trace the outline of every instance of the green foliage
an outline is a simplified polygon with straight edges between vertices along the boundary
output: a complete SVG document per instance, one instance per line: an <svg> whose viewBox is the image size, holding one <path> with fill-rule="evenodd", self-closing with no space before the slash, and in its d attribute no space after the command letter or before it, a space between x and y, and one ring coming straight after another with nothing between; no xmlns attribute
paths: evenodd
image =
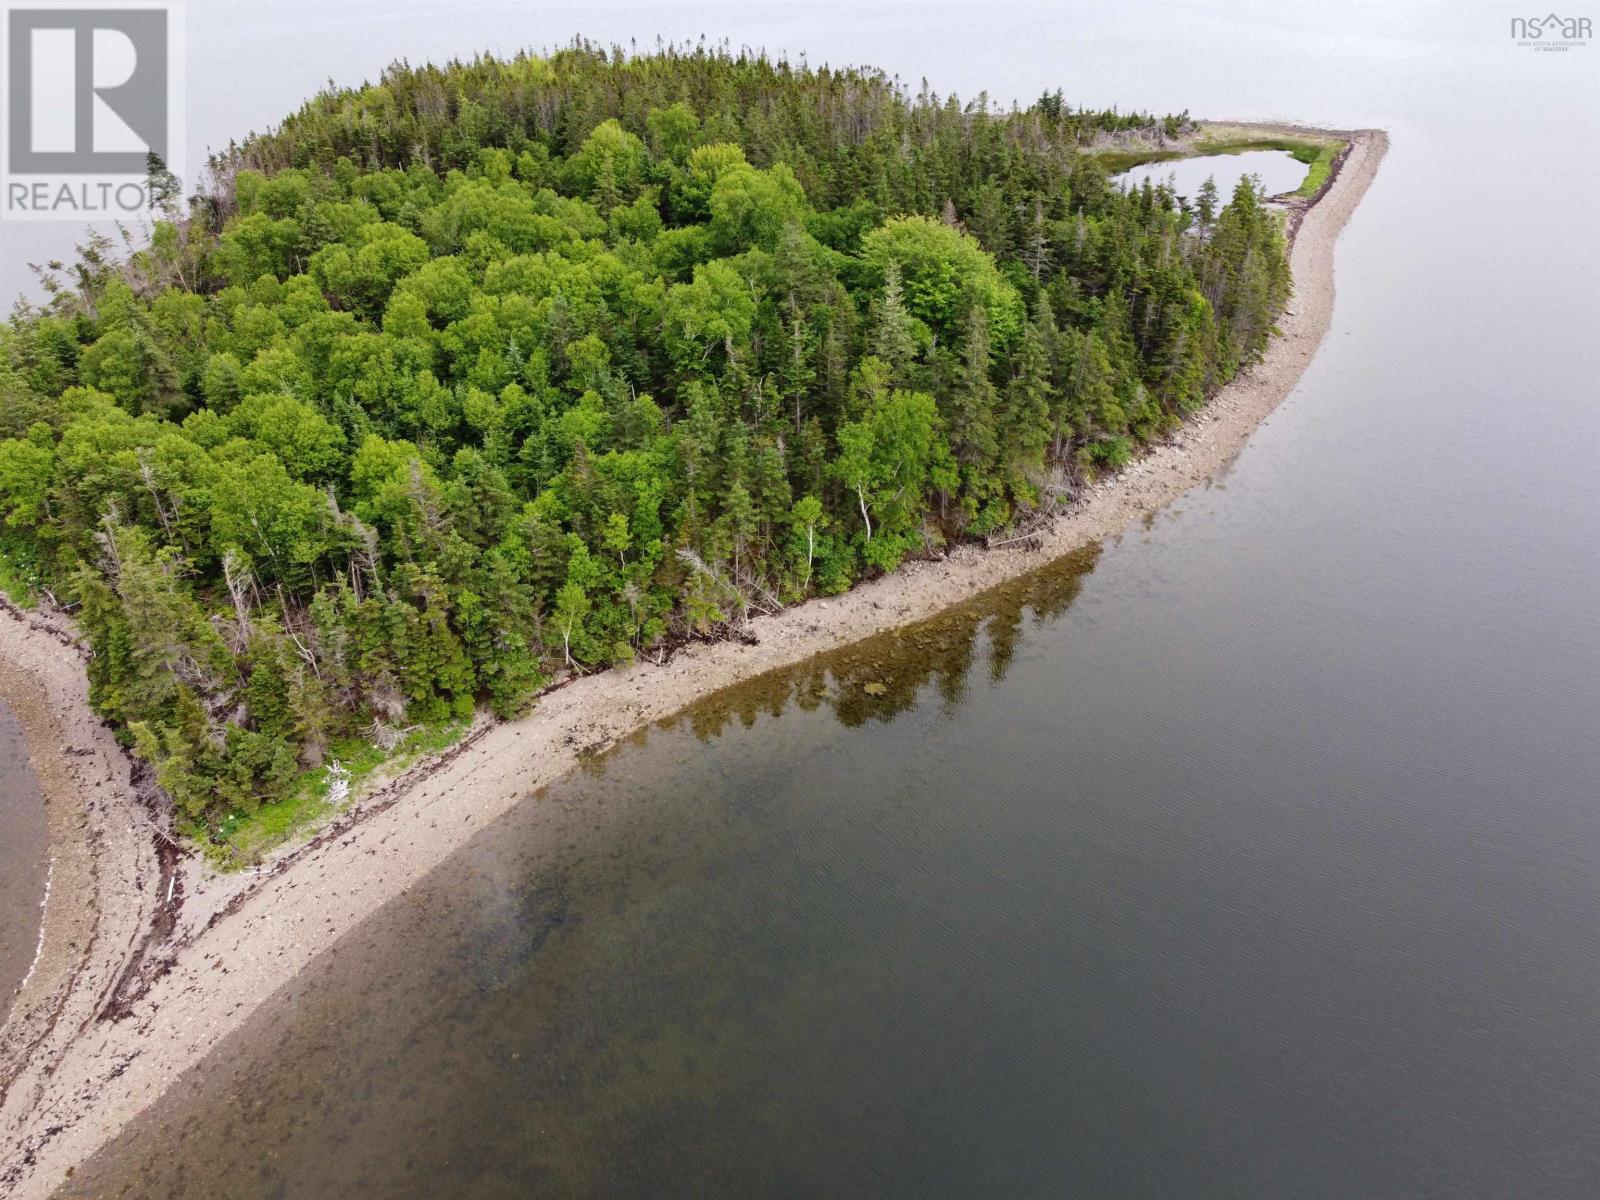
<svg viewBox="0 0 1600 1200"><path fill-rule="evenodd" d="M855 496L862 520L861 553L867 564L880 570L894 570L906 553L918 546L928 499L932 491L955 492L958 482L955 462L942 432L936 404L931 396L915 392L875 389L868 399L866 413L860 420L844 423L838 430L839 455L833 465L833 473Z"/></svg>
<svg viewBox="0 0 1600 1200"><path fill-rule="evenodd" d="M1333 165L1344 146L1337 143L1323 142L1316 145L1299 145L1290 149L1296 159L1308 165L1309 169L1305 179L1294 194L1299 197L1309 199L1317 197L1327 183L1332 172Z"/></svg>
<svg viewBox="0 0 1600 1200"><path fill-rule="evenodd" d="M782 162L762 172L743 164L725 171L716 180L709 197L711 242L716 253L727 255L754 248L773 251L786 225L800 221L806 210L805 194L790 169Z"/></svg>
<svg viewBox="0 0 1600 1200"><path fill-rule="evenodd" d="M275 802L247 811L235 808L220 812L204 844L212 861L224 869L238 869L259 862L266 853L337 814L341 805L329 794L335 778L326 765L300 770ZM412 730L389 752L361 737L345 738L329 748L328 764L337 763L350 790L380 777L393 777L417 760L447 748L467 730L469 722L457 719L434 725L422 725Z"/></svg>
<svg viewBox="0 0 1600 1200"><path fill-rule="evenodd" d="M975 306L983 311L995 343L1006 346L1021 328L1023 309L1018 290L1001 275L993 259L971 235L922 215L893 218L864 238L861 255L880 279L892 266L898 270L909 312L946 340L960 335L969 313Z"/></svg>
<svg viewBox="0 0 1600 1200"><path fill-rule="evenodd" d="M36 562L30 558L30 548L19 539L12 539L0 536L0 594L22 608L32 608L43 581Z"/></svg>
<svg viewBox="0 0 1600 1200"><path fill-rule="evenodd" d="M905 94L878 72L811 70L695 49L629 58L578 46L550 57L392 69L372 88L328 93L232 154L190 222L158 225L149 247L119 265L88 247L71 290L0 328L0 587L75 602L92 646L91 700L154 770L188 828L244 859L324 811L328 762L339 759L356 778L409 729L458 729L480 703L507 717L524 710L556 672L598 668L742 618L752 606L836 591L953 539L1005 526L1078 472L1117 467L1260 353L1290 287L1280 222L1247 186L1200 221L1160 188L1124 196L1089 157L1100 136L1171 127L1145 115L1075 112L1054 97L1020 114Z"/></svg>

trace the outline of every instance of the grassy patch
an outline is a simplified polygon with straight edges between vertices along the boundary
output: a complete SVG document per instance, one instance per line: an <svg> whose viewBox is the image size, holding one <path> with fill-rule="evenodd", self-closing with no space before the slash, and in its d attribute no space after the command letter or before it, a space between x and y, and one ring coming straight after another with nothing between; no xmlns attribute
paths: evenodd
<svg viewBox="0 0 1600 1200"><path fill-rule="evenodd" d="M361 792L363 783L370 784L380 768L390 777L420 759L448 748L466 732L471 722L466 718L417 727L394 751L386 753L372 742L362 739L345 739L334 744L328 752L328 762L337 761L348 771L350 791L344 804L335 803L329 798L330 779L326 767L303 771L293 791L281 801L263 806L253 813L229 813L208 839L202 832L198 839L209 859L222 870L236 870L258 863L269 851L289 841L302 839L314 828L337 815Z"/></svg>
<svg viewBox="0 0 1600 1200"><path fill-rule="evenodd" d="M34 607L42 580L36 565L24 553L0 539L0 591L19 607L30 608Z"/></svg>
<svg viewBox="0 0 1600 1200"><path fill-rule="evenodd" d="M1306 178L1294 195L1308 199L1314 198L1326 184L1336 158L1348 143L1336 142L1314 147L1301 147L1291 151L1296 158L1308 164L1309 170Z"/></svg>
<svg viewBox="0 0 1600 1200"><path fill-rule="evenodd" d="M1170 161L1192 156L1189 152L1177 150L1147 151L1115 150L1102 150L1092 152L1092 157L1109 175L1116 175L1138 166L1159 162Z"/></svg>

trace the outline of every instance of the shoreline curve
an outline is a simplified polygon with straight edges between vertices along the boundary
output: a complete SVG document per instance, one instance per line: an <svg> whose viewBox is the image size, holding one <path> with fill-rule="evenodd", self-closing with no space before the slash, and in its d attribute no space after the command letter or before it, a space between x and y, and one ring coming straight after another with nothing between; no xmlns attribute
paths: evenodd
<svg viewBox="0 0 1600 1200"><path fill-rule="evenodd" d="M254 871L221 876L193 857L175 861L146 807L130 760L88 705L82 648L68 623L0 604L0 696L18 712L46 800L54 874L36 965L0 1034L0 1196L29 1200L48 1196L71 1169L100 1149L323 950L459 848L485 824L603 750L715 691L923 618L1110 536L1226 468L1262 421L1292 392L1332 323L1335 241L1374 178L1389 145L1386 133L1250 123L1264 132L1335 134L1351 142L1317 199L1291 207L1293 298L1262 361L1224 388L1169 440L1094 486L1039 534L1037 550L959 547L943 560L910 562L893 574L753 620L756 643L692 644L660 667L645 662L588 676L545 696L530 715L504 723L481 719L459 744L395 777L311 840L279 852Z"/></svg>

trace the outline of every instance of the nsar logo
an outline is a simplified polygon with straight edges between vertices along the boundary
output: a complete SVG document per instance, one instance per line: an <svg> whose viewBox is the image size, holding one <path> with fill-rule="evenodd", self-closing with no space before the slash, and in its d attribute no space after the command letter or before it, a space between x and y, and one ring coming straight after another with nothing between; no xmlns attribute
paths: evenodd
<svg viewBox="0 0 1600 1200"><path fill-rule="evenodd" d="M1564 51L1583 46L1592 35L1592 20L1587 17L1563 17L1553 12L1541 17L1525 17L1511 18L1510 37L1521 45L1544 51Z"/></svg>

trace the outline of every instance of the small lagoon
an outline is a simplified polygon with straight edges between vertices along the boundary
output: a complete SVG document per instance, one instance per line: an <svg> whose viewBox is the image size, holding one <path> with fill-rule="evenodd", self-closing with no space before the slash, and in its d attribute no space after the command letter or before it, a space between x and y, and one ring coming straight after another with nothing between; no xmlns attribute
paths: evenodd
<svg viewBox="0 0 1600 1200"><path fill-rule="evenodd" d="M1116 182L1127 188L1141 187L1147 180L1154 186L1169 182L1177 195L1192 201L1207 178L1214 178L1219 194L1224 204L1242 176L1253 175L1259 179L1268 198L1296 190L1305 180L1309 167L1284 150L1255 150L1237 153L1200 156L1141 164L1115 177Z"/></svg>

